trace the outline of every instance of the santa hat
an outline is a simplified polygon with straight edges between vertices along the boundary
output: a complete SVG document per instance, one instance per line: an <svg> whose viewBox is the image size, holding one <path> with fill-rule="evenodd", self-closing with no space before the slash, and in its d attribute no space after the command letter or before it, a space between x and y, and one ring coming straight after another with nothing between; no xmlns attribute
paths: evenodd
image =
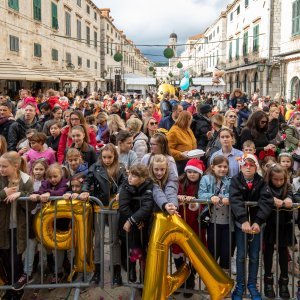
<svg viewBox="0 0 300 300"><path fill-rule="evenodd" d="M201 160L194 158L188 161L185 168L185 171L189 170L193 170L193 171L197 172L202 175L205 170L205 166L203 162Z"/></svg>
<svg viewBox="0 0 300 300"><path fill-rule="evenodd" d="M258 160L256 156L252 154L244 154L239 161L239 165L241 166L245 165L246 161L246 160L250 159L251 160L255 163L257 169L259 169L259 165Z"/></svg>

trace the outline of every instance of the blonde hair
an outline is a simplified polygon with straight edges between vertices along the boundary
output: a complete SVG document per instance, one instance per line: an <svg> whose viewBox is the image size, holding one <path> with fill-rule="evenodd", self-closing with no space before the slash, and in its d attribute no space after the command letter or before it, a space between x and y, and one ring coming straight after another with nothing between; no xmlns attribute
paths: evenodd
<svg viewBox="0 0 300 300"><path fill-rule="evenodd" d="M234 126L237 127L237 122L238 118L237 117L237 113L233 110L229 110L225 113L224 118L224 120L223 125L228 127L229 125L227 124L227 120L228 116L230 113L234 113L236 116L236 120Z"/></svg>
<svg viewBox="0 0 300 300"><path fill-rule="evenodd" d="M125 130L125 126L124 122L120 117L119 115L115 114L111 114L109 117L108 122L108 126L110 134L111 135L120 131L121 130Z"/></svg>
<svg viewBox="0 0 300 300"><path fill-rule="evenodd" d="M25 173L27 172L27 163L23 156L21 157L17 152L13 151L9 151L9 152L4 153L1 157L9 162L11 165L15 167L15 165L17 169Z"/></svg>
<svg viewBox="0 0 300 300"><path fill-rule="evenodd" d="M187 111L182 111L179 115L176 121L175 120L175 125L176 125L180 128L184 130L187 130L189 128L190 122L192 118L192 114Z"/></svg>
<svg viewBox="0 0 300 300"><path fill-rule="evenodd" d="M277 106L273 106L269 109L269 113L274 113L272 112L279 111L280 113L280 110Z"/></svg>
<svg viewBox="0 0 300 300"><path fill-rule="evenodd" d="M141 120L137 118L131 118L127 120L126 125L126 126L131 129L130 130L131 132L136 133L140 132L143 124Z"/></svg>
<svg viewBox="0 0 300 300"><path fill-rule="evenodd" d="M219 127L220 128L221 128L224 122L224 118L223 115L219 114L216 114L212 116L211 119L211 123L213 123Z"/></svg>
<svg viewBox="0 0 300 300"><path fill-rule="evenodd" d="M62 178L63 176L63 171L62 166L58 163L55 163L51 164L48 168L46 172L46 177L47 179L54 170L58 170L60 173Z"/></svg>
<svg viewBox="0 0 300 300"><path fill-rule="evenodd" d="M157 154L153 156L152 157L150 161L149 170L149 171L151 179L162 188L166 185L169 174L168 167L168 162L167 157L161 154ZM166 172L162 179L160 180L157 179L153 171L154 164L165 164L166 166Z"/></svg>

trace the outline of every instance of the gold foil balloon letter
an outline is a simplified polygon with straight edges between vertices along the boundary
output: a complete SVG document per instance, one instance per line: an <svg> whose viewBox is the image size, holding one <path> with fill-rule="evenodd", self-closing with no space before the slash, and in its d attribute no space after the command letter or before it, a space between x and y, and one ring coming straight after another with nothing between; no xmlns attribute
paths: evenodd
<svg viewBox="0 0 300 300"><path fill-rule="evenodd" d="M67 250L72 249L72 215L74 220L73 237L73 246L75 249L75 257L74 266L68 279L70 280L75 272L84 272L84 268L88 272L93 272L93 261L92 226L93 222L92 205L78 200L58 200L46 204L36 216L34 222L34 229L36 236L41 243L48 249ZM54 232L54 228L55 216L56 220L64 218L70 220L70 225L68 230L62 231L57 228L55 237Z"/></svg>
<svg viewBox="0 0 300 300"><path fill-rule="evenodd" d="M193 266L201 277L208 290L212 300L218 300L224 298L233 287L233 280L228 277L219 266L198 237L182 218L175 215L171 216L163 213L156 213L150 239L147 256L145 278L142 300L164 300L180 286L185 281L189 274L188 266L185 265L173 275L167 275L168 257L168 253L169 247L173 244L177 244L181 247Z"/></svg>

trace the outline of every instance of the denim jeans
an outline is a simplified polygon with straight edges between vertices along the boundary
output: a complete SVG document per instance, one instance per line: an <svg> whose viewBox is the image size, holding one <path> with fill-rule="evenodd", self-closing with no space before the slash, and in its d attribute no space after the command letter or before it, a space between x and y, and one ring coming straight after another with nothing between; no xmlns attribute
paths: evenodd
<svg viewBox="0 0 300 300"><path fill-rule="evenodd" d="M249 257L248 276L248 285L256 285L257 281L257 276L259 264L260 239L260 234L246 234L239 228L235 225L235 230L237 251L237 255L236 262L237 272L236 281L239 286L244 285L245 281L245 261L248 252ZM245 246L247 247L245 250Z"/></svg>

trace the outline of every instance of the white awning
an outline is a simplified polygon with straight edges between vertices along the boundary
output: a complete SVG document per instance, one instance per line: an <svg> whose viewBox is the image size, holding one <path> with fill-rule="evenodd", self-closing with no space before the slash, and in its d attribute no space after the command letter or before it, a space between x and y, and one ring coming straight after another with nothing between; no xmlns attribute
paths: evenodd
<svg viewBox="0 0 300 300"><path fill-rule="evenodd" d="M124 75L124 79L126 83L126 85L156 85L156 79L152 77L147 77L129 73Z"/></svg>
<svg viewBox="0 0 300 300"><path fill-rule="evenodd" d="M218 84L213 84L212 77L195 77L197 78L192 78L192 82L193 84L191 85L210 86L216 85L221 86L225 86L225 83L223 79L221 77L220 79L220 83Z"/></svg>
<svg viewBox="0 0 300 300"><path fill-rule="evenodd" d="M79 70L74 70L74 72L79 79L80 77L80 81L83 82L94 82L95 80L95 76L92 74L88 72L81 69L77 69Z"/></svg>

